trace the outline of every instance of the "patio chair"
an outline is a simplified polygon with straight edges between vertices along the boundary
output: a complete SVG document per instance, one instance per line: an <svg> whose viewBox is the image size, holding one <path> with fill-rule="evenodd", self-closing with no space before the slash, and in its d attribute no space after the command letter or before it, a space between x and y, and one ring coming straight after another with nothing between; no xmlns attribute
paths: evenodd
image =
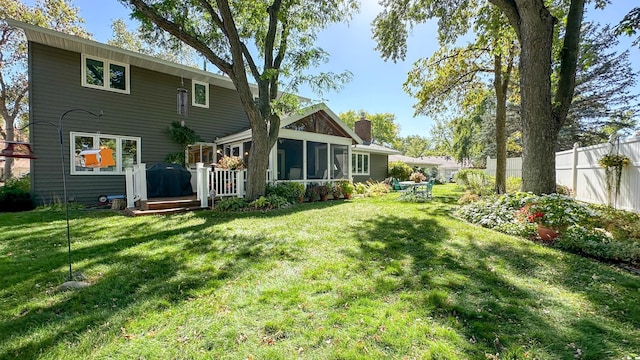
<svg viewBox="0 0 640 360"><path fill-rule="evenodd" d="M393 178L392 182L392 186L393 190L398 191L403 191L407 188L404 186L402 186L396 178Z"/></svg>
<svg viewBox="0 0 640 360"><path fill-rule="evenodd" d="M428 199L432 199L432 189L435 182L435 181L436 180L432 179L425 184L420 186L416 189L416 193L419 193L423 195Z"/></svg>

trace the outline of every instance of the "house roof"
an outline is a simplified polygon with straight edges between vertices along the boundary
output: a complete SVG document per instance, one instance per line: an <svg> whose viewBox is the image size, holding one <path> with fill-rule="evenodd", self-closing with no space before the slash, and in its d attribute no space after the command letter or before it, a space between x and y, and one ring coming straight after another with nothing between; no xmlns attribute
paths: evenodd
<svg viewBox="0 0 640 360"><path fill-rule="evenodd" d="M321 103L304 108L297 112L281 120L280 129L281 129L315 113L324 112L335 125L343 132L353 139L356 144L361 144L362 142L361 138L343 122L340 119L332 110L330 110L326 104ZM238 141L251 138L252 132L251 128L247 130L216 139L216 143L226 143Z"/></svg>
<svg viewBox="0 0 640 360"><path fill-rule="evenodd" d="M381 154L385 155L396 156L396 154L400 154L400 152L394 149L392 149L376 144L373 143L369 144L361 144L355 145L353 149L356 151L364 151L375 154Z"/></svg>
<svg viewBox="0 0 640 360"><path fill-rule="evenodd" d="M7 23L13 27L21 28L29 41L57 48L111 60L154 71L204 82L220 87L235 90L235 86L229 77L160 59L132 51L119 48L76 36L67 34L33 25L11 19L6 19ZM253 93L257 95L258 89L255 84L250 84ZM298 96L303 101L311 101L306 98Z"/></svg>
<svg viewBox="0 0 640 360"><path fill-rule="evenodd" d="M436 166L442 168L459 168L462 166L450 157L442 156L432 156L416 157L412 157L401 155L389 155L389 162L396 161L400 161L413 166Z"/></svg>

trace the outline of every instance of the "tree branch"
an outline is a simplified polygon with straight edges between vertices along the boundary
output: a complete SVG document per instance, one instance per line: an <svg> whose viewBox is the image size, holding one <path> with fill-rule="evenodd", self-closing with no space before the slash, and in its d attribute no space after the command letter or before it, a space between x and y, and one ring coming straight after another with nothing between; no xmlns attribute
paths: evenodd
<svg viewBox="0 0 640 360"><path fill-rule="evenodd" d="M557 128L561 128L566 117L574 94L576 78L577 60L579 55L580 35L584 12L585 0L572 0L568 15L565 35L560 57L561 57L560 71L554 105L553 112Z"/></svg>
<svg viewBox="0 0 640 360"><path fill-rule="evenodd" d="M508 18L509 22L519 38L520 38L520 25L521 19L516 1L517 0L487 0L491 3L501 9L504 14Z"/></svg>
<svg viewBox="0 0 640 360"><path fill-rule="evenodd" d="M222 71L227 74L232 71L232 65L217 55L205 44L194 36L181 29L180 26L155 12L152 8L147 5L145 1L139 0L129 0L129 3L144 15L150 19L158 26L200 52L209 60Z"/></svg>

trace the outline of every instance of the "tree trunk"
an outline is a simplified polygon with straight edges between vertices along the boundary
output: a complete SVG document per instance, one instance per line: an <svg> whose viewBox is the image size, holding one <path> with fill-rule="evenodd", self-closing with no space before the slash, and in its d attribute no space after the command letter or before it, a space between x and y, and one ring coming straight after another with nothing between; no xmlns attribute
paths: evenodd
<svg viewBox="0 0 640 360"><path fill-rule="evenodd" d="M14 141L15 137L13 123L15 119L10 118L8 117L5 122L5 135L6 133L5 140L8 141ZM4 172L3 178L4 182L5 182L13 177L12 169L14 161L12 157L5 157Z"/></svg>
<svg viewBox="0 0 640 360"><path fill-rule="evenodd" d="M254 128L252 131L252 144L249 153L249 163L247 169L247 179L246 198L249 200L253 200L265 194L266 186L266 173L269 163L269 155L271 148L269 145L269 139L265 128L261 127L258 129Z"/></svg>
<svg viewBox="0 0 640 360"><path fill-rule="evenodd" d="M555 146L557 141L558 129L552 113L551 94L551 56L555 19L541 1L519 1L520 20L519 33L521 46L520 67L521 111L523 134L523 159L522 190L537 194L554 193L556 184L555 167Z"/></svg>
<svg viewBox="0 0 640 360"><path fill-rule="evenodd" d="M506 106L507 97L506 90L507 88L503 86L502 67L502 55L494 55L494 88L496 95L496 99L497 103L496 108L496 170L495 187L494 189L497 194L502 194L506 193Z"/></svg>

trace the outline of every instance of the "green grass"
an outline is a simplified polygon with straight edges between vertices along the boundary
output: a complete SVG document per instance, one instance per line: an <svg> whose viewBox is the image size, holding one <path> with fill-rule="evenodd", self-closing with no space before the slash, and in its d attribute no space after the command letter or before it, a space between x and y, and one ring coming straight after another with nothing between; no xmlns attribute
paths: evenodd
<svg viewBox="0 0 640 360"><path fill-rule="evenodd" d="M130 218L111 212L73 211L71 225L73 267L88 277L90 288L58 293L55 288L65 280L68 271L64 214L60 212L39 212L0 214L0 269L0 358L81 359L168 359L218 358L223 359L355 359L359 358L480 359L617 359L640 357L640 278L611 266L471 225L449 216L457 195L451 186L435 186L433 202L417 204L396 201L397 193L383 197L297 205L290 209L261 213L224 213L205 211L174 216Z"/></svg>

